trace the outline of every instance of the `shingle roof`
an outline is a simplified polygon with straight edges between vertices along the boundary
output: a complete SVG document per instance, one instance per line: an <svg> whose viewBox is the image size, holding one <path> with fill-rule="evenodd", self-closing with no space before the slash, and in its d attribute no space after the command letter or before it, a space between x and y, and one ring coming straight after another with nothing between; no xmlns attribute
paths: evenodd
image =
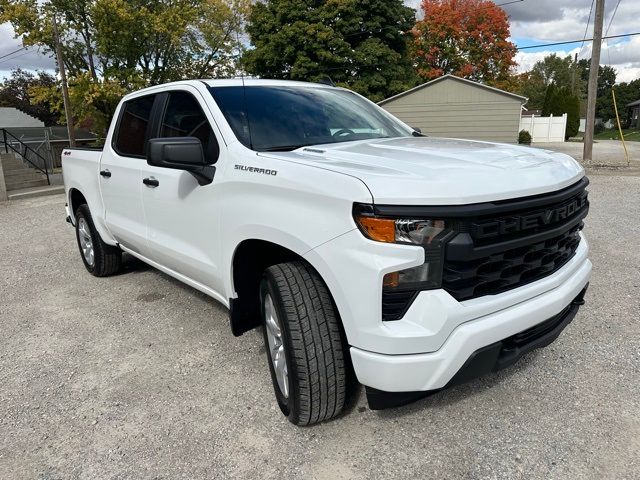
<svg viewBox="0 0 640 480"><path fill-rule="evenodd" d="M401 97L437 83L446 79L451 79L463 82L471 85L489 90L498 93L518 99L524 103L528 102L528 98L490 86L485 85L471 80L462 78L451 74L448 74L420 85L401 93L381 101L377 104L382 105L390 101Z"/></svg>

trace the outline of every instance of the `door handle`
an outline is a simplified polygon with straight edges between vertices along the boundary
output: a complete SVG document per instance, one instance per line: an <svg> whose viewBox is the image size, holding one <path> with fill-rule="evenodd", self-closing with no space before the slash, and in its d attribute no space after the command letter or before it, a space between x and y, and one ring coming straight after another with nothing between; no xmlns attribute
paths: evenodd
<svg viewBox="0 0 640 480"><path fill-rule="evenodd" d="M111 172L107 169L100 171L100 175L106 178L110 178L111 176Z"/></svg>
<svg viewBox="0 0 640 480"><path fill-rule="evenodd" d="M148 177L143 179L143 182L146 186L154 188L158 186L159 186L159 181L153 177Z"/></svg>

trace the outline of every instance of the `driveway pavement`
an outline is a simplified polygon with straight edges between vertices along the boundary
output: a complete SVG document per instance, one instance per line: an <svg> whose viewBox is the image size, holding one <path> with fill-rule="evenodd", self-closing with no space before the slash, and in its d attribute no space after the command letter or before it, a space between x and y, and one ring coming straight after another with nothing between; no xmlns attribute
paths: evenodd
<svg viewBox="0 0 640 480"><path fill-rule="evenodd" d="M261 335L254 331L236 339L231 335L225 310L213 300L130 258L122 275L103 279L92 278L83 268L72 231L64 222L63 197L59 195L0 204L0 479L166 479L189 478L332 479L487 478L495 479L566 478L639 478L640 459L640 177L596 175L590 186L592 206L586 229L591 244L594 273L586 305L554 344L531 354L507 370L437 394L406 407L382 412L369 411L361 389L348 412L338 420L308 428L295 428L282 417L273 399Z"/></svg>
<svg viewBox="0 0 640 480"><path fill-rule="evenodd" d="M592 161L582 163L587 167L611 167L618 168L627 166L624 148L621 141L615 140L599 140L593 144L593 157ZM532 144L533 147L551 150L565 153L582 162L584 144L581 142L552 142L550 143L540 143ZM626 142L631 167L636 171L640 166L640 142Z"/></svg>

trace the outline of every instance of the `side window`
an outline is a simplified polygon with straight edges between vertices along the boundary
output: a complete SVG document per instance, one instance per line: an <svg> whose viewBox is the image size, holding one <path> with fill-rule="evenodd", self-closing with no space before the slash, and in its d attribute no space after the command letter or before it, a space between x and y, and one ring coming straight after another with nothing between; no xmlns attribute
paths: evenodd
<svg viewBox="0 0 640 480"><path fill-rule="evenodd" d="M209 163L215 163L219 155L219 146L217 140L209 122L197 100L189 93L182 91L175 91L170 93L162 120L160 132L160 137L197 137L202 143L203 149L205 156Z"/></svg>
<svg viewBox="0 0 640 480"><path fill-rule="evenodd" d="M145 140L147 128L149 124L151 111L154 103L155 95L149 95L127 101L123 106L114 145L117 152L122 155L129 156L144 157L145 153Z"/></svg>

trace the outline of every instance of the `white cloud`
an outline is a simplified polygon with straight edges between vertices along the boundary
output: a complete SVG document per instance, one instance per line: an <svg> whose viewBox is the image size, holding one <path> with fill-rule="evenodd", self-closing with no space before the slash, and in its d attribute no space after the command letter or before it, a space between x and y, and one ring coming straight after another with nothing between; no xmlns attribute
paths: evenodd
<svg viewBox="0 0 640 480"><path fill-rule="evenodd" d="M590 0L525 0L503 7L511 19L511 36L517 40L528 39L537 43L548 43L583 38L591 4ZM608 48L604 43L601 58L603 64L611 65L618 71L618 81L628 81L640 77L640 35L626 40L611 40ZM27 52L23 51L0 60L0 78L9 74L10 70L20 67L29 70L43 69L50 70L55 68L54 58L40 54L33 48ZM638 31L638 18L640 18L640 1L636 0L620 1L619 9L609 31L610 36ZM577 46L572 44L558 50L535 51L525 50L518 52L516 59L519 64L519 71L527 70L538 60L553 52L559 55L568 55L577 52ZM23 46L19 39L14 39L14 33L9 23L0 24L0 57ZM617 2L607 1L605 12L605 29L608 24ZM590 58L590 45L588 41L582 50L580 58ZM405 0L405 4L419 10L421 0ZM586 36L591 37L593 27L593 14ZM501 0L496 3L502 3L506 0Z"/></svg>
<svg viewBox="0 0 640 480"><path fill-rule="evenodd" d="M617 77L617 82L628 82L640 77L640 37L632 37L631 39L613 44L604 43L601 52L601 64L611 66L616 69ZM560 57L573 56L580 51L579 59L590 58L591 54L591 44L587 41L582 50L578 47L568 50L559 50L553 51L548 49L543 51L530 52L526 50L519 51L516 56L516 60L518 63L518 71L522 72L530 70L537 61L541 60L546 56L554 53Z"/></svg>
<svg viewBox="0 0 640 480"><path fill-rule="evenodd" d="M591 0L524 0L503 7L510 17L512 42L521 43L526 39L530 42L543 44L584 38L586 28L586 37L592 37L594 12L592 12L588 29L586 27L590 14ZM640 77L640 35L620 40L614 38L602 46L601 63L616 68L618 81L629 81ZM611 24L608 35L619 35L638 31L638 18L640 18L640 1L636 0L621 1L614 20L610 23L617 1L607 1L605 8L605 29ZM581 50L577 44L549 48L540 51L522 50L517 53L518 71L528 71L535 62L552 53L562 56L580 53L579 58L591 58L591 42L586 42ZM405 4L419 9L420 0L405 0ZM495 3L505 3L500 0Z"/></svg>
<svg viewBox="0 0 640 480"><path fill-rule="evenodd" d="M0 59L0 79L9 76L11 71L18 68L29 70L51 70L55 69L55 61L51 56L40 53L37 47L33 47L13 53L23 46L21 40L14 38L14 31L9 23L0 24L0 57L5 57Z"/></svg>

